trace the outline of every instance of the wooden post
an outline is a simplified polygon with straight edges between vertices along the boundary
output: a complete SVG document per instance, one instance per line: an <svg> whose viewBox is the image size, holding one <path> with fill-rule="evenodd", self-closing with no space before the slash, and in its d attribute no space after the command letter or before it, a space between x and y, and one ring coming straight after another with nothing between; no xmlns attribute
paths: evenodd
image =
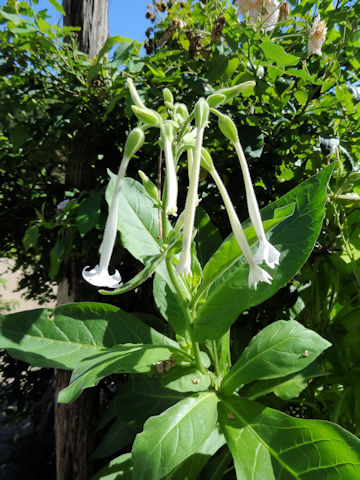
<svg viewBox="0 0 360 480"><path fill-rule="evenodd" d="M95 445L94 433L98 418L98 393L96 389L90 389L85 391L78 400L70 404L57 404L57 393L69 384L71 372L56 369L55 422L56 460L56 480L89 480L93 474L93 463L90 459L90 455L94 451ZM78 26L82 29L77 33L79 49L92 57L97 55L108 37L108 0L63 0L63 7L65 11L64 26ZM78 258L69 258L65 266L65 276L58 289L57 305L59 305L82 300L81 287L82 282L81 271L82 266ZM77 155L72 155L66 166L66 177L65 182L68 187L76 187L82 189L91 187L88 175L84 175L84 163L75 159ZM75 140L73 151L84 151L87 146L79 145Z"/></svg>

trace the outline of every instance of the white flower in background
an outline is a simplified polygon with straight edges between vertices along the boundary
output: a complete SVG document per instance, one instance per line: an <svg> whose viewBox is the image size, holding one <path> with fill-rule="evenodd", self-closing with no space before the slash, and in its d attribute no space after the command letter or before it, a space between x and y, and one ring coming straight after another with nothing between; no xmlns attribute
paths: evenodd
<svg viewBox="0 0 360 480"><path fill-rule="evenodd" d="M321 49L326 37L327 29L324 21L320 21L320 15L318 15L313 22L312 26L309 30L308 45L308 55L315 54L321 56L322 54Z"/></svg>
<svg viewBox="0 0 360 480"><path fill-rule="evenodd" d="M84 279L89 283L98 287L117 288L121 286L121 276L117 269L114 274L110 275L108 270L111 257L117 234L117 229L119 205L119 200L122 182L125 176L127 167L130 159L142 145L144 141L144 132L139 128L135 128L129 135L125 146L123 159L120 165L115 185L112 199L106 224L102 243L99 250L100 254L100 263L90 270L88 266L84 267L82 274Z"/></svg>
<svg viewBox="0 0 360 480"><path fill-rule="evenodd" d="M63 211L68 203L69 203L70 200L68 199L66 199L62 201L57 205L57 210L59 211Z"/></svg>
<svg viewBox="0 0 360 480"><path fill-rule="evenodd" d="M252 285L256 291L259 282L271 283L272 278L270 274L260 267L255 261L253 257L247 240L238 217L232 203L227 191L222 181L215 168L211 168L210 172L222 197L225 207L227 211L231 226L235 237L244 256L248 263L250 268L248 280L249 289Z"/></svg>
<svg viewBox="0 0 360 480"><path fill-rule="evenodd" d="M267 31L273 30L275 26L278 21L279 15L279 2L276 0L238 0L238 13L246 17L250 17L253 24L261 21L264 25L264 30Z"/></svg>
<svg viewBox="0 0 360 480"><path fill-rule="evenodd" d="M333 139L329 139L329 143L330 149L329 157L330 159L332 158L335 153L336 155L336 157L339 161L340 157L339 150L340 140L336 138L331 138Z"/></svg>
<svg viewBox="0 0 360 480"><path fill-rule="evenodd" d="M245 186L249 215L259 241L259 245L258 250L254 258L256 263L261 264L264 260L270 268L274 268L279 262L280 252L273 246L270 243L267 239L263 226L259 209L252 183L251 178L246 159L239 141L233 143L238 156L243 175Z"/></svg>

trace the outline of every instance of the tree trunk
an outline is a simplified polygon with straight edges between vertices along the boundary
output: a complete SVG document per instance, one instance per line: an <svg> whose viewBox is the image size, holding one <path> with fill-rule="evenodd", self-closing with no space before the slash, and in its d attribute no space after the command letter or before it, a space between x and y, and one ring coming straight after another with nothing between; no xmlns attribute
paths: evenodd
<svg viewBox="0 0 360 480"><path fill-rule="evenodd" d="M108 0L63 0L63 7L65 11L64 26L76 26L81 27L81 31L77 32L79 49L84 52L88 53L89 57L93 57L97 55L103 46L108 36Z"/></svg>
<svg viewBox="0 0 360 480"><path fill-rule="evenodd" d="M78 400L70 404L56 404L58 392L69 384L71 372L56 369L55 424L56 454L56 480L89 480L93 473L93 463L90 459L90 455L94 451L95 443L94 433L98 416L98 393L96 389L87 389ZM93 57L97 55L108 37L108 0L63 0L63 5L66 15L64 19L64 26L78 26L82 29L77 33L79 49ZM82 300L81 286L82 280L81 271L86 262L74 257L65 262L65 277L59 285L57 303L59 305ZM66 168L66 186L82 189L88 189L92 187L89 183L89 176L84 174L84 163L73 159L77 156L73 155L68 161ZM83 151L86 146L74 143L73 151Z"/></svg>

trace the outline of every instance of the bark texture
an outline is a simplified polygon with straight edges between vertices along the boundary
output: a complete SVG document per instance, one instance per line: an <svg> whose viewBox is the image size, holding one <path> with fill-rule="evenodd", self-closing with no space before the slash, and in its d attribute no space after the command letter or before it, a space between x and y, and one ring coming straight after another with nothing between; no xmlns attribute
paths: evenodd
<svg viewBox="0 0 360 480"><path fill-rule="evenodd" d="M91 57L96 57L108 37L108 0L63 0L63 7L65 11L64 26L77 26L82 29L77 33L79 49L87 54Z"/></svg>
<svg viewBox="0 0 360 480"><path fill-rule="evenodd" d="M55 422L56 454L56 480L89 480L94 473L93 464L90 457L95 448L95 433L98 417L98 389L87 389L78 400L70 404L57 404L57 393L69 384L71 372L56 369ZM63 0L63 7L65 11L64 26L77 26L82 29L77 33L79 49L91 57L96 56L103 46L108 36L108 0ZM65 276L58 288L57 305L85 300L82 291L84 285L81 273L83 266L87 265L86 259L80 259L75 255L66 261L65 270ZM93 187L91 175L84 174L86 163L80 159L85 155L72 155L66 166L66 176L65 183L67 187L76 187L80 190L84 189L89 190ZM86 146L74 141L73 152L89 153L90 158L92 152L85 152Z"/></svg>

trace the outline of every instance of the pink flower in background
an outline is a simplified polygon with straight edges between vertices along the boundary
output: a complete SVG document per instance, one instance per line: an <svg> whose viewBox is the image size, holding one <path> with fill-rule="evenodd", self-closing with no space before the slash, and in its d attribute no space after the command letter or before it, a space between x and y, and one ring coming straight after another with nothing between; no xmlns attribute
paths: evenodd
<svg viewBox="0 0 360 480"><path fill-rule="evenodd" d="M238 13L246 17L251 17L253 23L261 21L263 22L266 31L274 29L279 17L279 2L276 0L238 0Z"/></svg>

